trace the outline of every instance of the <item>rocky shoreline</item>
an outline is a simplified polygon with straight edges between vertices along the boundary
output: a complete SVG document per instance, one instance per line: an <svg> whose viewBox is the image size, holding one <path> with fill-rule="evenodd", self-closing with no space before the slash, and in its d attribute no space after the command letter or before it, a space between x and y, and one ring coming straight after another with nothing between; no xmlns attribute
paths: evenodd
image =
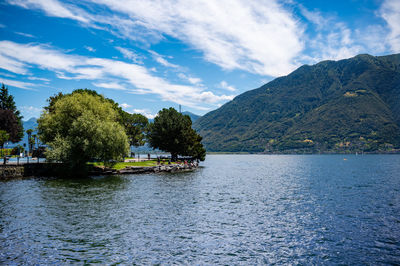
<svg viewBox="0 0 400 266"><path fill-rule="evenodd" d="M109 168L103 168L97 167L93 170L89 172L89 176L106 175L114 175L133 174L154 173L167 172L171 173L178 172L192 171L198 168L198 163L192 163L190 164L178 164L160 165L147 167L129 166L124 168L120 170L117 170Z"/></svg>
<svg viewBox="0 0 400 266"><path fill-rule="evenodd" d="M14 165L0 165L0 180L7 180L23 178L36 177L55 177L59 176L62 177L65 176L59 173L65 173L65 169L62 164L54 163L42 163L38 164L34 164ZM127 166L123 169L119 170L108 168L104 168L96 167L89 171L88 176L117 175L133 174L156 173L166 172L170 173L192 171L198 168L198 163L190 163L188 164L176 164L160 165L148 167Z"/></svg>

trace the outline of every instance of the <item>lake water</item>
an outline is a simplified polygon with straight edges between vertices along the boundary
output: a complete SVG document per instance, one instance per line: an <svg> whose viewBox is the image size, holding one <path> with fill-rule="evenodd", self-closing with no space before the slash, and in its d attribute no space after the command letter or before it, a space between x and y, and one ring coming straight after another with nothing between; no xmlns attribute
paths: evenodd
<svg viewBox="0 0 400 266"><path fill-rule="evenodd" d="M0 264L98 263L107 264L117 263L158 264L299 264L400 264L400 155L208 155L202 168L190 173L133 175L100 177L83 180L34 179L0 182Z"/></svg>

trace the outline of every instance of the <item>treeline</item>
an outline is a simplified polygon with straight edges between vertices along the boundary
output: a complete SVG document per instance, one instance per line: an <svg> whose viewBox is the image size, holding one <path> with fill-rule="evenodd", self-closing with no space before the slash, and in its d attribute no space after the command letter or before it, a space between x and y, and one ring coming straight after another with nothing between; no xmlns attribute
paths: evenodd
<svg viewBox="0 0 400 266"><path fill-rule="evenodd" d="M205 150L201 142L202 138L192 128L192 123L190 117L177 112L174 108L164 109L158 113L153 123L149 123L148 119L140 114L131 114L125 111L115 102L111 99L106 98L93 90L79 89L68 94L58 93L47 100L48 104L44 109L38 121L37 133L40 140L47 147L45 154L48 161L62 162L74 169L82 168L88 161L102 161L106 166L122 160L128 155L130 146L141 146L148 142L152 148L171 153L172 160L176 159L179 155L192 157L194 159L205 160ZM17 112L14 116L14 127L9 127L10 123L1 123L0 138L4 131L6 135L4 139L14 142L20 141L23 135L21 119L13 103L8 105L14 108L12 112ZM4 112L0 114L0 119L5 119ZM3 84L2 91L7 92L7 88ZM13 102L12 96L8 96L9 102ZM16 125L21 125L15 134ZM10 138L11 133L19 137ZM3 98L1 98L3 108Z"/></svg>
<svg viewBox="0 0 400 266"><path fill-rule="evenodd" d="M15 143L20 141L23 137L23 132L22 117L20 113L15 106L14 97L8 93L8 89L3 83L0 90L0 146L3 151L4 148L4 144L8 141Z"/></svg>

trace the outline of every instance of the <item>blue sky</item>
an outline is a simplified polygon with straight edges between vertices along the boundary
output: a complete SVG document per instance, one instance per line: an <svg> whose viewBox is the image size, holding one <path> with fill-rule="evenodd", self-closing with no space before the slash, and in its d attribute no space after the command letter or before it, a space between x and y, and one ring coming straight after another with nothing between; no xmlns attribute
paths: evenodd
<svg viewBox="0 0 400 266"><path fill-rule="evenodd" d="M78 88L90 88L118 102L126 111L141 113L151 118L162 108L171 106L177 108L181 104L183 110L202 115L217 108L241 93L256 88L277 77L286 75L303 64L313 64L323 60L336 60L351 57L361 53L379 55L400 53L400 0L338 0L334 1L308 0L263 0L175 0L79 0L5 0L0 3L0 81L7 85L25 119L39 116L47 98L61 91L67 93Z"/></svg>

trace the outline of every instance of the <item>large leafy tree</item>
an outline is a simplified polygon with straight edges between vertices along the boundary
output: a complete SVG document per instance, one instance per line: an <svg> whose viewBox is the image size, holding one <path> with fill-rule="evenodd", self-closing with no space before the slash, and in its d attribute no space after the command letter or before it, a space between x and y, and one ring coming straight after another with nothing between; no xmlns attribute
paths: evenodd
<svg viewBox="0 0 400 266"><path fill-rule="evenodd" d="M8 89L3 83L0 89L0 130L5 130L9 135L9 140L14 143L20 141L23 137L23 132L22 117L16 107L13 96L9 94Z"/></svg>
<svg viewBox="0 0 400 266"><path fill-rule="evenodd" d="M132 146L139 146L144 145L145 141L145 133L148 123L148 119L144 116L140 114L131 114L125 111L115 102L112 99L106 98L102 95L97 93L95 90L85 89L77 89L72 92L71 95L86 93L90 95L100 97L104 101L108 102L117 113L117 120L124 128L129 140L129 144ZM51 97L47 100L49 104L45 109L50 112L53 111L55 103L67 95L60 92L59 93Z"/></svg>
<svg viewBox="0 0 400 266"><path fill-rule="evenodd" d="M9 136L9 134L4 130L0 130L0 146L2 150L4 148L4 144L7 140L8 142Z"/></svg>
<svg viewBox="0 0 400 266"><path fill-rule="evenodd" d="M144 116L140 114L130 114L124 111L120 112L120 119L122 124L125 128L129 141L130 146L141 146L145 144L145 134L144 134L147 128L148 124L148 119Z"/></svg>
<svg viewBox="0 0 400 266"><path fill-rule="evenodd" d="M5 131L9 134L9 138L8 140L15 143L21 140L21 131L23 135L22 127L19 120L13 112L14 111L8 110L4 110L0 109L0 130L4 130Z"/></svg>
<svg viewBox="0 0 400 266"><path fill-rule="evenodd" d="M201 143L202 137L196 133L192 126L191 118L187 115L183 115L175 110L174 108L170 108L161 110L154 119L154 123L150 123L147 137L151 146L171 153L172 160L175 160L178 155L189 156L193 157L197 159L204 160L206 151Z"/></svg>
<svg viewBox="0 0 400 266"><path fill-rule="evenodd" d="M49 160L54 160L64 162L74 167L82 167L88 161L92 159L100 160L106 163L115 160L120 160L127 154L129 149L128 140L124 129L118 121L118 114L114 109L112 104L101 96L92 94L86 91L83 91L65 95L55 100L51 100L48 107L38 120L38 132L42 141L50 147L46 155Z"/></svg>

